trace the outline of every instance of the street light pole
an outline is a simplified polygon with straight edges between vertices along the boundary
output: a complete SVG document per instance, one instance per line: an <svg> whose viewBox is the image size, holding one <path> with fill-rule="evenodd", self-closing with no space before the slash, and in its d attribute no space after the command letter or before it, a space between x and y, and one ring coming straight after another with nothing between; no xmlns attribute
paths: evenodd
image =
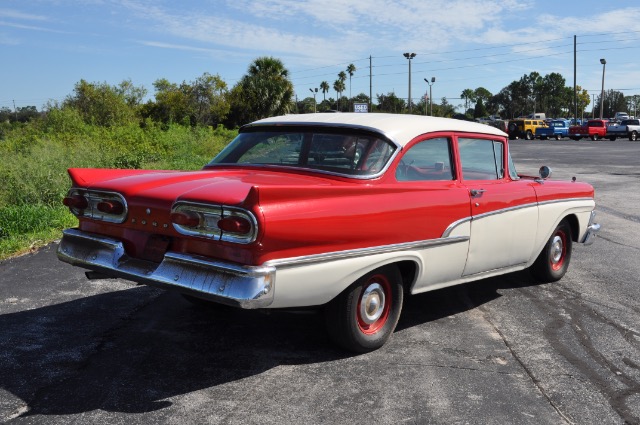
<svg viewBox="0 0 640 425"><path fill-rule="evenodd" d="M600 59L600 62L603 66L602 83L601 96L600 115L600 119L603 119L603 110L604 90L605 70L606 65L606 61L604 58Z"/></svg>
<svg viewBox="0 0 640 425"><path fill-rule="evenodd" d="M318 88L313 89L309 88L309 89L312 93L314 98L314 113L318 112L316 110L317 103L316 102L316 95L318 92Z"/></svg>
<svg viewBox="0 0 640 425"><path fill-rule="evenodd" d="M436 79L435 77L431 77L431 78L430 82L428 79L424 78L424 80L429 86L429 93L430 111L429 115L432 116L433 116L433 112L432 107L433 104L432 99L432 85L435 83Z"/></svg>
<svg viewBox="0 0 640 425"><path fill-rule="evenodd" d="M411 61L416 55L416 53L404 53L403 56L408 59L408 68L409 72L408 77L408 108L410 114L412 109L411 94Z"/></svg>

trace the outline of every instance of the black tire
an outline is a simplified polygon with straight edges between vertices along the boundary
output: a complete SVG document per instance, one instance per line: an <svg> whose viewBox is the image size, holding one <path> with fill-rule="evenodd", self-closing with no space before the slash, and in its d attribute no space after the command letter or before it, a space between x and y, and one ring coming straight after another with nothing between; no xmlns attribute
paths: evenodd
<svg viewBox="0 0 640 425"><path fill-rule="evenodd" d="M531 275L538 281L546 283L558 281L564 276L568 269L571 257L572 248L571 227L567 221L563 220L556 228L542 250L535 262L530 268Z"/></svg>
<svg viewBox="0 0 640 425"><path fill-rule="evenodd" d="M629 141L637 141L637 133L636 131L632 131L629 135Z"/></svg>
<svg viewBox="0 0 640 425"><path fill-rule="evenodd" d="M591 137L592 140L595 141L599 140L599 135L597 134L593 134Z"/></svg>
<svg viewBox="0 0 640 425"><path fill-rule="evenodd" d="M555 137L556 141L559 141L561 139L561 135L560 134L556 134Z"/></svg>
<svg viewBox="0 0 640 425"><path fill-rule="evenodd" d="M528 129L525 135L525 139L528 140L532 140L534 137L531 131L529 130Z"/></svg>
<svg viewBox="0 0 640 425"><path fill-rule="evenodd" d="M358 280L328 304L325 309L325 321L330 338L338 345L348 350L360 353L366 353L382 347L392 334L397 324L401 312L403 301L403 290L402 279L398 268L394 265L388 265L368 273Z"/></svg>

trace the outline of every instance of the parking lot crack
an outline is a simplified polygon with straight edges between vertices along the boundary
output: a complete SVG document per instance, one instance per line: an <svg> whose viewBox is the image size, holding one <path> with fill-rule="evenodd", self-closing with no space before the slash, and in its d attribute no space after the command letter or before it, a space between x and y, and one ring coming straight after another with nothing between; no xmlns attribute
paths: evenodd
<svg viewBox="0 0 640 425"><path fill-rule="evenodd" d="M575 423L565 414L560 409L560 408L551 398L546 392L540 381L533 372L525 363L516 352L504 334L494 323L488 316L488 312L481 306L476 307L481 311L484 319L500 337L513 358L515 359L525 372L534 385L540 393L557 413L567 424L574 425Z"/></svg>

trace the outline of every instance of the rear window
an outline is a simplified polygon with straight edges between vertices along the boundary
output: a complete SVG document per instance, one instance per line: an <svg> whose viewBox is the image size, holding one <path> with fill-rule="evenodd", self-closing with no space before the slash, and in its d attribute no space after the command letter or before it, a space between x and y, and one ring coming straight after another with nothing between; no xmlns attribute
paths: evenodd
<svg viewBox="0 0 640 425"><path fill-rule="evenodd" d="M395 145L375 134L308 128L300 129L273 129L242 132L206 166L225 165L259 165L295 167L353 176L375 176L386 168L396 149Z"/></svg>

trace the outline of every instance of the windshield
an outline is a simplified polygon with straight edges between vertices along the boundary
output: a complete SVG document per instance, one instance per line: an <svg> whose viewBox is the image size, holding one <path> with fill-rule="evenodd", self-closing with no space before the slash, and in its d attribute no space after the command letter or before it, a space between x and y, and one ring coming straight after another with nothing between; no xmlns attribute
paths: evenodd
<svg viewBox="0 0 640 425"><path fill-rule="evenodd" d="M282 129L251 131L241 133L221 152L207 166L234 164L239 165L262 165L296 167L340 174L359 176L373 176L383 171L396 149L394 145L377 135L344 131L339 132L322 129L305 128L300 130Z"/></svg>

